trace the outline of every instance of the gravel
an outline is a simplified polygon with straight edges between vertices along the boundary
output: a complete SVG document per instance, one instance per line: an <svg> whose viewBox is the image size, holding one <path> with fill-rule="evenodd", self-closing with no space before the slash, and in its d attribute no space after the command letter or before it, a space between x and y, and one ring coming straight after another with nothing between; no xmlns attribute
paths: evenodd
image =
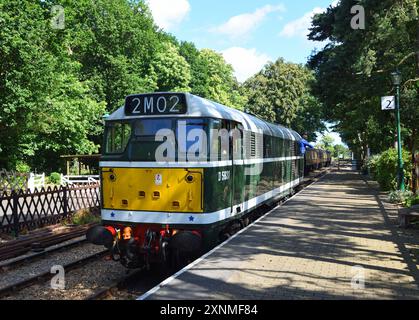
<svg viewBox="0 0 419 320"><path fill-rule="evenodd" d="M51 288L49 279L46 283L40 285L34 285L11 294L11 296L2 299L80 299L94 293L98 288L112 284L117 279L125 275L126 269L120 263L112 261L108 257L96 260L86 265L81 265L79 268L71 270L65 275L66 285L65 290L55 290ZM69 263L99 252L103 251L103 247L87 243L62 251L56 252L35 261L30 261L23 264L0 273L0 289L28 278L51 270L51 267L57 265L65 265Z"/></svg>
<svg viewBox="0 0 419 320"><path fill-rule="evenodd" d="M85 265L77 269L73 269L65 275L65 289L52 289L49 281L23 289L9 297L4 298L10 300L80 300L85 299L100 289L112 285L126 274L126 269L119 263L103 258Z"/></svg>

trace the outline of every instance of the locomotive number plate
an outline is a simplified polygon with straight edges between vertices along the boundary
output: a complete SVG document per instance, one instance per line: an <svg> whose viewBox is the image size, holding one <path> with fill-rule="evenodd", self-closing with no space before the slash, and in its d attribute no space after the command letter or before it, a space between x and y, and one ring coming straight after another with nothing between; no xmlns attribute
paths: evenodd
<svg viewBox="0 0 419 320"><path fill-rule="evenodd" d="M180 114L185 114L187 111L187 107L186 98L185 94L180 94L161 93L155 94L133 95L126 97L125 104L125 114L134 116L137 115L157 115Z"/></svg>

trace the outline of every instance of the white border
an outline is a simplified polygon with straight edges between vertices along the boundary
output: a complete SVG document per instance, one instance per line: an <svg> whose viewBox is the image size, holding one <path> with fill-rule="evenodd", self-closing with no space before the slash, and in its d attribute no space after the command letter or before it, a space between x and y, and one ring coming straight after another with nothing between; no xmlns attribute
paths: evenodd
<svg viewBox="0 0 419 320"><path fill-rule="evenodd" d="M219 245L201 257L191 263L173 275L166 279L156 286L137 298L136 300L144 300L165 286L185 272L191 269L195 266L200 263L204 260L209 256L222 247L227 244L241 234L246 231L251 227L255 225L273 212L278 208L286 203L301 193L301 190L300 192L291 197L285 201L280 205L279 205L255 221L248 226L238 232L224 242ZM321 178L309 185L304 189L302 191L306 190L310 187L323 179L327 174L321 177Z"/></svg>
<svg viewBox="0 0 419 320"><path fill-rule="evenodd" d="M303 180L299 178L276 189L251 199L232 208L228 208L209 213L190 213L168 212L135 211L112 210L108 209L102 209L101 212L102 219L108 221L120 222L139 223L168 224L182 224L187 225L204 224L210 224L218 222L240 214L255 207L261 203L280 194L285 191L288 190L297 185ZM237 212L236 208L240 207L240 212Z"/></svg>

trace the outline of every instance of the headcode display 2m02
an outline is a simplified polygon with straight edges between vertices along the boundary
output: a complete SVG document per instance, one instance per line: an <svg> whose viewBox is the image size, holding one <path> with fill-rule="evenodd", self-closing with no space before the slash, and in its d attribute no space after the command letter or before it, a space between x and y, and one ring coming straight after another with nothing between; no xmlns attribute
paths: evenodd
<svg viewBox="0 0 419 320"><path fill-rule="evenodd" d="M154 94L147 94L131 95L125 98L125 114L129 116L163 115L178 114L186 114L187 110L186 94L168 93L158 93Z"/></svg>

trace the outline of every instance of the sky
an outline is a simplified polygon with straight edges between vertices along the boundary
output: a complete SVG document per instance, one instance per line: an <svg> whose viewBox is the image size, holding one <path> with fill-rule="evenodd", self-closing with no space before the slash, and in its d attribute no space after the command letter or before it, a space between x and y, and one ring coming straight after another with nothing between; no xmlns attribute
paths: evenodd
<svg viewBox="0 0 419 320"><path fill-rule="evenodd" d="M322 48L324 44L307 40L307 36L312 16L325 10L329 5L336 4L337 0L215 0L147 0L156 24L182 41L192 41L198 49L209 48L221 53L227 62L233 66L237 79L242 82L261 70L268 61L274 61L281 57L288 62L305 63L313 50ZM336 143L341 143L340 137L333 133Z"/></svg>

